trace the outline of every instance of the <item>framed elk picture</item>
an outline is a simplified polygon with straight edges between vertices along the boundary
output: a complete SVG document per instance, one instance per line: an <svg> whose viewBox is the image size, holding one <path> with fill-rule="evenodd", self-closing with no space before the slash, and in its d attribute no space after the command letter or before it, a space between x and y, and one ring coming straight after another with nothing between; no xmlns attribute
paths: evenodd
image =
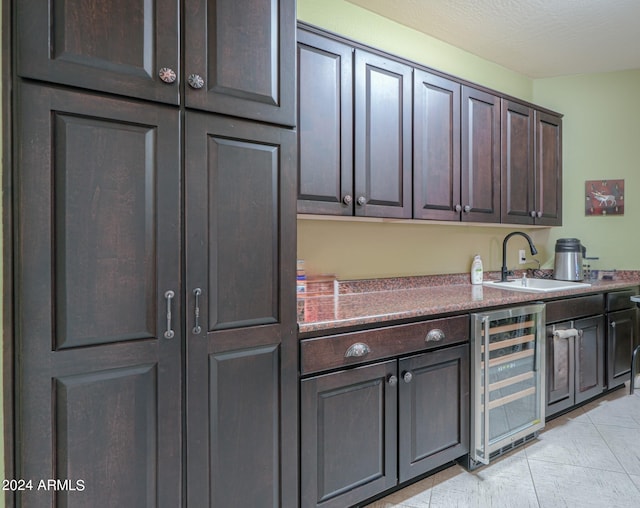
<svg viewBox="0 0 640 508"><path fill-rule="evenodd" d="M618 179L616 180L593 180L585 182L585 216L624 215L624 179Z"/></svg>

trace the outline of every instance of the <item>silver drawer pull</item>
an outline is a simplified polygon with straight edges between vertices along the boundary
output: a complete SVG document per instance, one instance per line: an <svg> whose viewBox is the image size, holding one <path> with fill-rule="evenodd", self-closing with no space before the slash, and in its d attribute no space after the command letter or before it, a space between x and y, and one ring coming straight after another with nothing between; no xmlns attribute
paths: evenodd
<svg viewBox="0 0 640 508"><path fill-rule="evenodd" d="M200 308L199 299L202 293L201 288L196 288L192 291L195 298L194 311L194 326L191 332L195 335L199 335L201 333L202 329L199 323L200 312Z"/></svg>
<svg viewBox="0 0 640 508"><path fill-rule="evenodd" d="M425 338L426 343L427 342L437 342L443 340L445 337L445 333L440 329L434 329L430 331L429 331Z"/></svg>
<svg viewBox="0 0 640 508"><path fill-rule="evenodd" d="M365 356L371 352L370 348L367 344L358 342L359 343L355 343L349 347L345 354L345 358L352 357L361 357Z"/></svg>
<svg viewBox="0 0 640 508"><path fill-rule="evenodd" d="M173 290L167 290L164 295L166 302L167 309L166 312L166 322L167 320L166 330L164 333L164 338L171 339L175 336L175 332L172 328L172 318L171 307L172 299L174 298L175 294Z"/></svg>

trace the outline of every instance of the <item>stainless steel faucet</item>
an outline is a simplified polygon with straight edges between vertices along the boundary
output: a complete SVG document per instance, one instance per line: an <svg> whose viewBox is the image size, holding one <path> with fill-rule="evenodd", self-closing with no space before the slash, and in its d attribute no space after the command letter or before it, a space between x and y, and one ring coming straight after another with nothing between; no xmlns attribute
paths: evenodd
<svg viewBox="0 0 640 508"><path fill-rule="evenodd" d="M538 252L534 245L532 240L526 233L518 231L507 234L503 241L502 257L501 278L501 282L507 281L507 275L513 275L513 273L508 270L506 264L506 246L508 241L512 236L519 235L524 237L528 241L531 255L536 255Z"/></svg>

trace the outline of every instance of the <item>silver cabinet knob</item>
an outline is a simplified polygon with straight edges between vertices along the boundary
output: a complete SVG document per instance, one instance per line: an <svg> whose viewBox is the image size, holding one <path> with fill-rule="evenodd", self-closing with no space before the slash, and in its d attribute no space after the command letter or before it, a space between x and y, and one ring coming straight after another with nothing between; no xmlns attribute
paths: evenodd
<svg viewBox="0 0 640 508"><path fill-rule="evenodd" d="M536 217L536 211L531 211L530 214L531 217L534 218Z"/></svg>
<svg viewBox="0 0 640 508"><path fill-rule="evenodd" d="M359 196L357 200L358 205L363 206L365 205L367 201L365 197L363 196Z"/></svg>
<svg viewBox="0 0 640 508"><path fill-rule="evenodd" d="M198 74L190 74L187 79L188 82L191 87L195 89L199 89L203 87L204 85L204 79Z"/></svg>
<svg viewBox="0 0 640 508"><path fill-rule="evenodd" d="M462 206L460 204L456 204L454 208L455 212L459 212L458 213L462 211Z"/></svg>
<svg viewBox="0 0 640 508"><path fill-rule="evenodd" d="M354 357L361 357L365 356L371 352L370 347L364 343L359 342L351 345L346 352L344 356L345 358Z"/></svg>
<svg viewBox="0 0 640 508"><path fill-rule="evenodd" d="M388 377L388 383L390 386L394 386L397 385L398 381L398 378L394 375L392 375Z"/></svg>
<svg viewBox="0 0 640 508"><path fill-rule="evenodd" d="M542 211L538 211L537 214L537 218L541 218L543 214L543 212Z"/></svg>
<svg viewBox="0 0 640 508"><path fill-rule="evenodd" d="M158 75L159 77L164 83L171 84L175 82L177 78L175 71L170 68L166 67L164 67L159 70Z"/></svg>
<svg viewBox="0 0 640 508"><path fill-rule="evenodd" d="M471 210L471 206L469 205L465 205L463 209L464 213L469 213Z"/></svg>
<svg viewBox="0 0 640 508"><path fill-rule="evenodd" d="M440 329L433 329L428 332L425 338L425 342L437 342L443 340L445 337L445 333Z"/></svg>
<svg viewBox="0 0 640 508"><path fill-rule="evenodd" d="M353 199L351 195L348 194L343 197L343 203L346 205L351 205L351 204L353 201Z"/></svg>
<svg viewBox="0 0 640 508"><path fill-rule="evenodd" d="M403 374L403 379L405 383L409 383L411 382L413 378L413 374L409 371L408 371Z"/></svg>

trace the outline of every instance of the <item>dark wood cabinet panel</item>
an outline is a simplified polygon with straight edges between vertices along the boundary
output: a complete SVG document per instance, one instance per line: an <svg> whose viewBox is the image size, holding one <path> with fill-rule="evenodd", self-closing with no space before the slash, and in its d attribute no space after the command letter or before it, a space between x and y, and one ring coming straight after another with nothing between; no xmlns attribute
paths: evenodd
<svg viewBox="0 0 640 508"><path fill-rule="evenodd" d="M245 0L240 3L235 0L195 0L184 3L185 104L192 108L290 126L295 125L295 0L273 0L267 1ZM192 87L195 78L200 80L199 88Z"/></svg>
<svg viewBox="0 0 640 508"><path fill-rule="evenodd" d="M502 107L502 222L531 224L535 221L531 214L536 209L535 194L534 149L534 112L531 108L511 101L503 100Z"/></svg>
<svg viewBox="0 0 640 508"><path fill-rule="evenodd" d="M536 224L550 226L562 226L562 121L560 117L542 112L536 110L535 114L536 158L535 164L536 180L536 209L542 213L536 215Z"/></svg>
<svg viewBox="0 0 640 508"><path fill-rule="evenodd" d="M462 90L461 151L461 188L462 220L473 222L500 222L500 100L497 96L463 85Z"/></svg>
<svg viewBox="0 0 640 508"><path fill-rule="evenodd" d="M102 2L21 0L15 3L17 24L16 37L18 75L35 79L174 104L178 104L180 87L179 34L179 0L112 0L106 5ZM164 83L159 76L160 68L173 69L178 77L173 84Z"/></svg>
<svg viewBox="0 0 640 508"><path fill-rule="evenodd" d="M355 51L355 214L364 216L410 218L412 213L412 156L412 68L406 65L362 50Z"/></svg>
<svg viewBox="0 0 640 508"><path fill-rule="evenodd" d="M180 198L179 119L178 110L40 86L18 83L16 199L19 204L16 227L16 356L17 394L16 417L18 434L16 473L19 478L86 480L86 491L62 493L35 490L21 493L18 501L25 506L52 506L56 501L82 505L145 506L178 506L181 502L181 481L182 401L182 315L178 304L180 285Z"/></svg>
<svg viewBox="0 0 640 508"><path fill-rule="evenodd" d="M335 41L299 29L298 39L298 212L340 215L353 215L353 48Z"/></svg>
<svg viewBox="0 0 640 508"><path fill-rule="evenodd" d="M464 345L399 360L399 482L403 482L431 470L468 453L469 449L469 346Z"/></svg>
<svg viewBox="0 0 640 508"><path fill-rule="evenodd" d="M547 327L546 376L546 417L551 416L570 408L602 393L604 389L605 349L604 344L604 317L600 315L576 320L559 323ZM554 337L553 331L572 329L578 330L578 335L570 338Z"/></svg>
<svg viewBox="0 0 640 508"><path fill-rule="evenodd" d="M301 506L306 507L312 506L341 508L353 505L396 485L397 449L397 361L385 362L306 379L301 382L301 487L302 493ZM394 376L396 383L388 382Z"/></svg>
<svg viewBox="0 0 640 508"><path fill-rule="evenodd" d="M622 384L627 381L630 373L631 359L633 350L638 343L638 324L637 309L633 308L612 312L607 314L607 388L611 389Z"/></svg>
<svg viewBox="0 0 640 508"><path fill-rule="evenodd" d="M561 131L562 122L560 117L539 111L519 103L503 99L502 104L502 221L508 223L557 226L562 224L562 164Z"/></svg>
<svg viewBox="0 0 640 508"><path fill-rule="evenodd" d="M245 506L295 506L297 502L297 346L295 332L295 269L295 131L190 111L186 114L185 147L186 202L185 213L186 235L187 355L187 503L202 506L226 506L239 503Z"/></svg>
<svg viewBox="0 0 640 508"><path fill-rule="evenodd" d="M414 73L414 108L413 131L414 136L413 157L413 217L423 219L446 220L460 220L461 212L460 129L460 85L453 81L416 69Z"/></svg>

